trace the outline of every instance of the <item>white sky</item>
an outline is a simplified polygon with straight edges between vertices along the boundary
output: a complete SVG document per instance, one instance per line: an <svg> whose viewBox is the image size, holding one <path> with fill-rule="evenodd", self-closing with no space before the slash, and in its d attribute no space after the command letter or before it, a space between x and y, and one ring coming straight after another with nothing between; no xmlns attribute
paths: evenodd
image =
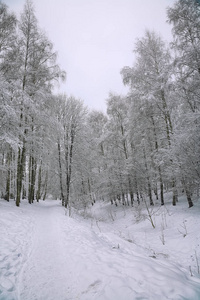
<svg viewBox="0 0 200 300"><path fill-rule="evenodd" d="M68 95L73 95L77 98L82 99L89 108L106 111L106 106L105 101L108 97L109 92L114 92L120 94L126 94L127 90L123 85L120 74L120 70L125 66L132 66L134 58L133 51L135 39L144 35L145 29L154 30L159 33L165 40L171 40L171 28L166 22L166 6L172 6L175 0L33 0L36 14L40 26L45 32L54 45L54 49L58 52L58 63L67 73L67 79L65 83L60 86L60 92L64 92ZM13 11L17 13L22 12L25 0L1 0Z"/></svg>

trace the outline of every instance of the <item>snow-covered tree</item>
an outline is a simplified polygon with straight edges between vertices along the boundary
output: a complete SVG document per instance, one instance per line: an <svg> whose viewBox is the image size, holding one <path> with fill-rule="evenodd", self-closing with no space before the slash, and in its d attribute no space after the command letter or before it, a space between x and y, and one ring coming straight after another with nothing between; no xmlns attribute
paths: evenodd
<svg viewBox="0 0 200 300"><path fill-rule="evenodd" d="M87 111L83 104L82 100L78 100L73 97L59 96L56 101L57 101L57 109L55 109L55 115L57 119L57 127L58 125L57 134L57 140L55 141L57 145L57 166L59 178L60 190L60 196L62 200L62 204L67 208L71 206L70 200L70 196L72 200L73 192L76 192L78 188L78 184L80 186L83 179L81 173L80 166L85 163L81 160L85 160L83 153L84 149L84 142L86 126L86 119Z"/></svg>
<svg viewBox="0 0 200 300"><path fill-rule="evenodd" d="M56 63L56 54L53 50L53 46L43 32L39 29L32 2L27 0L19 23L19 34L18 41L19 53L17 59L19 63L19 78L22 91L21 99L19 99L21 110L19 118L19 127L23 128L23 132L20 137L21 143L18 150L17 186L17 190L16 205L19 205L22 189L22 182L24 175L25 167L25 163L28 163L29 173L29 189L28 194L29 202L31 203L35 196L35 184L37 165L36 142L38 131L38 119L40 119L40 112L51 91L53 81L58 80L64 77L64 74ZM26 152L29 157L28 161L26 161Z"/></svg>
<svg viewBox="0 0 200 300"><path fill-rule="evenodd" d="M9 201L10 196L11 184L11 176L13 179L13 174L15 167L15 165L13 161L14 157L14 151L17 147L18 141L18 129L16 128L17 118L17 112L18 110L16 98L18 93L17 92L16 86L13 75L11 71L13 64L13 58L12 54L15 47L16 23L16 18L13 14L9 12L8 7L4 3L0 2L0 26L1 30L0 35L0 89L1 91L0 100L0 168L1 179L0 180L0 189L4 197Z"/></svg>
<svg viewBox="0 0 200 300"><path fill-rule="evenodd" d="M111 174L110 179L111 186L110 193L112 197L111 199L115 199L117 198L122 200L123 204L129 203L127 197L128 193L131 197L131 203L133 200L133 192L132 187L131 176L128 170L128 166L130 162L130 155L129 130L129 125L130 125L128 117L129 104L127 101L127 99L117 95L110 94L110 96L107 101L107 111L109 119L108 122L108 136L107 141L109 148L108 154L110 158L108 164L108 173Z"/></svg>
<svg viewBox="0 0 200 300"><path fill-rule="evenodd" d="M106 191L108 183L107 168L107 144L106 140L107 134L107 126L108 118L103 112L99 111L93 111L89 113L87 121L89 132L91 138L90 141L92 149L91 148L90 159L92 153L92 164L91 169L92 167L91 173L92 189L93 203L97 197L102 198L106 197Z"/></svg>
<svg viewBox="0 0 200 300"><path fill-rule="evenodd" d="M163 175L167 181L171 181L174 193L174 203L175 205L177 192L175 187L176 181L173 177L173 160L171 156L172 138L173 133L172 110L176 106L171 100L171 93L170 88L172 77L171 56L169 50L161 38L155 32L146 31L145 36L136 42L134 52L136 55L136 62L132 68L128 67L123 68L122 73L124 83L130 85L130 96L133 100L133 110L132 108L134 122L131 124L139 123L137 145L143 153L145 150L145 168L148 174L150 165L157 169L155 173L160 182L161 192L161 203L164 204L163 191ZM153 187L153 177L149 175L147 176L149 195L151 200L151 195L150 191ZM161 159L165 155L165 160Z"/></svg>
<svg viewBox="0 0 200 300"><path fill-rule="evenodd" d="M172 29L174 39L172 45L175 55L174 65L175 67L175 84L174 82L175 90L174 99L178 99L178 117L176 123L175 137L177 141L175 149L177 159L177 163L179 166L179 176L188 199L189 207L193 205L191 197L195 189L199 190L199 181L200 167L199 162L200 154L200 145L199 141L200 123L199 115L200 107L200 33L200 6L198 1L192 0L180 0L175 2L174 6L167 9L168 21L173 26Z"/></svg>

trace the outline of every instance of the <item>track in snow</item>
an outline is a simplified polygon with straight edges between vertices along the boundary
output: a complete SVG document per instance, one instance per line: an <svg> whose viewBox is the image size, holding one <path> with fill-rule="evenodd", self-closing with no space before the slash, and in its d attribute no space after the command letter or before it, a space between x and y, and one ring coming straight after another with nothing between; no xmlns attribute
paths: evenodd
<svg viewBox="0 0 200 300"><path fill-rule="evenodd" d="M54 205L46 206L44 202L42 207L35 212L35 220L34 229L32 235L32 249L22 270L19 285L18 295L20 300L24 300L55 299L55 295L57 295L57 299L67 299L67 292L68 294L67 284L69 277L67 266L63 261L63 259L67 250L64 247L62 236L62 228L59 226L61 222L58 221L58 215L55 210L60 210L60 207Z"/></svg>

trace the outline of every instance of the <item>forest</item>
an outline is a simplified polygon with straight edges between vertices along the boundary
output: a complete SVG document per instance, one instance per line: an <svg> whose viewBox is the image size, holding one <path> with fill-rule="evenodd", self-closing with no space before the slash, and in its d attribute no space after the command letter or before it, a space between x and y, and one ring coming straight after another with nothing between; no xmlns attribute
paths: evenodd
<svg viewBox="0 0 200 300"><path fill-rule="evenodd" d="M57 64L57 56L52 43L39 26L32 2L27 0L19 20L4 3L0 1L0 197L8 201L13 198L19 207L22 200L30 202L44 200L51 195L55 199L59 198L66 209L83 208L93 204L99 199L117 206L145 202L147 206L154 206L155 199L161 205L165 205L165 192L172 191L172 206L178 205L179 196L185 194L190 208L194 205L193 197L199 197L200 181L200 5L198 0L177 0L173 6L167 8L166 15L167 22L172 26L173 40L168 45L161 36L154 31L146 30L143 36L134 41L133 53L135 57L133 66L122 66L121 75L123 83L129 87L128 95L109 94L107 100L107 113L89 110L80 98L54 93L54 87L58 82L66 80L66 72Z"/></svg>

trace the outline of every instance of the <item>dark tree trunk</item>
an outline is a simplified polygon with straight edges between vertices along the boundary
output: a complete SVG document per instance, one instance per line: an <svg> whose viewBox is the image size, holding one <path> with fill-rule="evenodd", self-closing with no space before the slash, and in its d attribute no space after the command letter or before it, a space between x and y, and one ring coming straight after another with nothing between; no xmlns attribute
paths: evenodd
<svg viewBox="0 0 200 300"><path fill-rule="evenodd" d="M192 200L190 191L187 189L185 190L187 198L187 199L189 206L189 208L193 207L193 201Z"/></svg>
<svg viewBox="0 0 200 300"><path fill-rule="evenodd" d="M160 186L160 191L161 205L164 205L164 190L162 176L161 171L159 166L159 172Z"/></svg>
<svg viewBox="0 0 200 300"><path fill-rule="evenodd" d="M152 197L152 192L151 187L150 178L148 174L148 169L146 155L144 147L143 149L144 159L146 171L147 176L148 188L148 194L150 201L150 205L152 206L154 205Z"/></svg>
<svg viewBox="0 0 200 300"><path fill-rule="evenodd" d="M122 192L122 204L125 205L126 205L124 192Z"/></svg>
<svg viewBox="0 0 200 300"><path fill-rule="evenodd" d="M48 171L46 171L45 180L44 185L44 189L43 202L46 198L47 193L48 179Z"/></svg>
<svg viewBox="0 0 200 300"><path fill-rule="evenodd" d="M148 180L148 194L150 201L150 205L153 206L154 205L152 197L152 193L151 186L149 181L149 177Z"/></svg>
<svg viewBox="0 0 200 300"><path fill-rule="evenodd" d="M65 146L66 151L65 155L66 165L66 196L65 207L67 208L69 204L70 190L71 179L72 169L73 150L74 145L75 131L73 123L72 126L70 134L70 142L68 146L68 142Z"/></svg>
<svg viewBox="0 0 200 300"><path fill-rule="evenodd" d="M92 196L91 185L89 177L88 179L88 188L90 200L93 205L94 202L92 198Z"/></svg>
<svg viewBox="0 0 200 300"><path fill-rule="evenodd" d="M136 175L135 176L135 187L137 200L138 204L140 204L140 200L139 195L138 187Z"/></svg>
<svg viewBox="0 0 200 300"><path fill-rule="evenodd" d="M7 173L6 184L6 188L5 201L6 199L9 203L10 197L10 179L11 175L10 166L10 161L11 157L10 156L10 152L8 152L7 155L7 166L8 168Z"/></svg>
<svg viewBox="0 0 200 300"><path fill-rule="evenodd" d="M17 172L17 189L16 202L16 206L19 206L20 204L22 188L23 175L24 171L25 155L25 146L24 144L22 149L19 148L18 151L18 155Z"/></svg>
<svg viewBox="0 0 200 300"><path fill-rule="evenodd" d="M41 163L39 168L38 175L38 187L36 195L36 199L38 203L41 198L41 188L42 174L42 170Z"/></svg>
<svg viewBox="0 0 200 300"><path fill-rule="evenodd" d="M154 188L154 193L156 197L156 200L159 200L158 195L157 182Z"/></svg>
<svg viewBox="0 0 200 300"><path fill-rule="evenodd" d="M139 205L140 203L139 192L137 191L136 193L137 197L137 201Z"/></svg>
<svg viewBox="0 0 200 300"><path fill-rule="evenodd" d="M129 191L131 203L131 206L133 206L134 199L132 187L131 180L130 176L128 176Z"/></svg>
<svg viewBox="0 0 200 300"><path fill-rule="evenodd" d="M17 170L17 185L16 183L17 189L16 202L16 206L19 206L20 205L21 191L21 179L22 181L21 176L21 149L18 149L18 155Z"/></svg>
<svg viewBox="0 0 200 300"><path fill-rule="evenodd" d="M23 184L22 191L22 199L26 199L26 191L25 184Z"/></svg>
<svg viewBox="0 0 200 300"><path fill-rule="evenodd" d="M160 189L161 205L164 205L164 198L163 187L163 183L161 169L159 165L158 169L159 173ZM151 116L151 118L153 126L154 132L155 144L155 148L158 153L158 144L156 130L155 124L153 116Z"/></svg>
<svg viewBox="0 0 200 300"><path fill-rule="evenodd" d="M172 184L173 192L173 198L172 202L173 206L176 206L176 204L178 201L178 192L176 187L176 183L174 179L173 180Z"/></svg>
<svg viewBox="0 0 200 300"><path fill-rule="evenodd" d="M28 200L30 204L33 203L35 196L35 186L36 172L37 166L35 158L32 156L30 156L29 161L29 187Z"/></svg>
<svg viewBox="0 0 200 300"><path fill-rule="evenodd" d="M62 204L63 207L65 204L65 202L63 190L62 174L61 156L61 150L60 143L59 141L57 142L58 148L58 156L59 168L59 172L60 188L60 193Z"/></svg>

